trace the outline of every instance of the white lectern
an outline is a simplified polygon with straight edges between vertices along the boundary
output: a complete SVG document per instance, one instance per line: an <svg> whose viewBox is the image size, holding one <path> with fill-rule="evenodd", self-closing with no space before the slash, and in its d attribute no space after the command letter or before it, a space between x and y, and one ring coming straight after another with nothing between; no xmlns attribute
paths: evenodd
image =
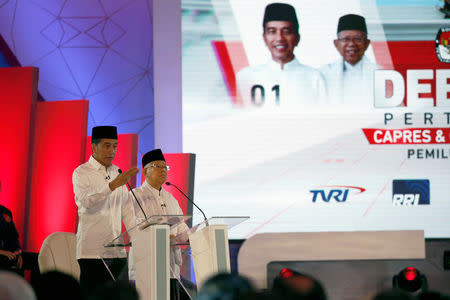
<svg viewBox="0 0 450 300"><path fill-rule="evenodd" d="M189 241L197 286L197 290L203 284L205 280L215 274L223 272L230 272L230 262L228 238L228 230L246 220L250 218L248 216L240 217L213 217L200 223L188 230ZM176 240L180 234L174 239Z"/></svg>
<svg viewBox="0 0 450 300"><path fill-rule="evenodd" d="M138 224L134 227L123 233L112 241L104 246L107 247L122 247L130 246L130 244L126 244L122 241L128 236L132 246L136 287L140 295L140 299L147 300L170 300L170 294L169 290L170 286L170 244L169 240L170 228L190 218L192 216L180 215L156 215L148 218Z"/></svg>

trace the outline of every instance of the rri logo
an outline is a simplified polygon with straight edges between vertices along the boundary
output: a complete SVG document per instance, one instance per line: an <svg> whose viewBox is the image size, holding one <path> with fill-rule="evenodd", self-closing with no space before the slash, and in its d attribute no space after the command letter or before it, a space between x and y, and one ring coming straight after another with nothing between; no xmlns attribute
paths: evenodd
<svg viewBox="0 0 450 300"><path fill-rule="evenodd" d="M392 201L394 206L406 206L429 205L430 203L430 187L429 180L393 180L393 192Z"/></svg>
<svg viewBox="0 0 450 300"><path fill-rule="evenodd" d="M324 186L323 189L311 190L310 191L313 195L312 202L316 202L318 198L326 202L330 202L331 199L337 202L345 202L347 199L351 191L353 190L352 194L359 194L364 192L365 190L364 188L353 186Z"/></svg>

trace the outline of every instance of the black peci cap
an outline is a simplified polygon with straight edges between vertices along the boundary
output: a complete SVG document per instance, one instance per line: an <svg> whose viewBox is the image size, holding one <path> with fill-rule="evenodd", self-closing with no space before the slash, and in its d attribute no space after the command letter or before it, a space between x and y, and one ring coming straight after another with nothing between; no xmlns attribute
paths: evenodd
<svg viewBox="0 0 450 300"><path fill-rule="evenodd" d="M337 32L338 34L342 31L347 30L356 30L361 31L367 34L367 29L366 25L365 18L359 15L353 14L348 14L341 17L340 18L338 24Z"/></svg>
<svg viewBox="0 0 450 300"><path fill-rule="evenodd" d="M113 126L97 126L92 128L92 140L105 138L106 139L118 139L117 131L117 127Z"/></svg>
<svg viewBox="0 0 450 300"><path fill-rule="evenodd" d="M296 32L298 32L299 26L298 20L296 15L295 8L289 4L281 3L271 3L266 6L264 15L263 24L263 28L265 28L266 23L272 21L287 21L292 23Z"/></svg>
<svg viewBox="0 0 450 300"><path fill-rule="evenodd" d="M165 161L165 159L161 150L162 149L156 149L146 153L142 158L142 167L144 167L149 163L151 162L160 160Z"/></svg>

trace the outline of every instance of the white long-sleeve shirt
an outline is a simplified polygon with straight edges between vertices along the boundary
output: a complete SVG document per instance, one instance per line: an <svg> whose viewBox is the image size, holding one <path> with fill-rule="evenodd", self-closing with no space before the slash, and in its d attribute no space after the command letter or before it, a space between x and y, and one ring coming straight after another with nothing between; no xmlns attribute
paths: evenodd
<svg viewBox="0 0 450 300"><path fill-rule="evenodd" d="M148 218L149 216L156 215L183 215L183 212L179 205L177 200L168 192L162 188L158 191L145 181L140 187L133 189L134 192L137 198L140 202ZM170 264L174 273L179 275L180 271L180 266L182 262L180 247L171 247ZM190 228L182 221L180 224L171 228L170 234L175 236L184 232ZM144 217L138 205L134 203L134 209L136 217L140 218Z"/></svg>
<svg viewBox="0 0 450 300"><path fill-rule="evenodd" d="M115 177L119 175L117 166L113 165L107 168L107 169L91 156L89 160L74 170L72 179L76 205L78 209L77 250L77 259L84 258L103 258L126 257L126 251L122 248L104 248L103 245L111 241L121 234L121 218L128 229L135 224L133 210L128 191L125 186L118 187L114 191L110 191L109 184Z"/></svg>
<svg viewBox="0 0 450 300"><path fill-rule="evenodd" d="M293 107L315 107L325 104L327 100L327 94L323 75L317 70L313 68L302 64L294 58L293 60L285 64L282 70L280 64L272 60L265 64L247 67L238 72L236 79L238 91L245 105L252 105L260 107L271 107L275 106L292 108Z"/></svg>
<svg viewBox="0 0 450 300"><path fill-rule="evenodd" d="M331 104L336 104L342 107L353 109L372 109L374 106L374 99L373 95L374 91L374 73L379 67L364 56L358 63L353 66L346 62L341 58L335 62L324 66L320 69L325 77L330 103Z"/></svg>

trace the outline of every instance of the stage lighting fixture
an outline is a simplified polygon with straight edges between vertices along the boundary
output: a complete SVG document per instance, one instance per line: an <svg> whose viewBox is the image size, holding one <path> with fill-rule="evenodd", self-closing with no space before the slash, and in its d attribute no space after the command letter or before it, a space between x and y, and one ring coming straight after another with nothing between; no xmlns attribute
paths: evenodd
<svg viewBox="0 0 450 300"><path fill-rule="evenodd" d="M411 267L407 267L399 272L398 274L393 277L393 287L398 288L404 291L408 292L413 293L420 290L425 292L427 289L427 281L425 276L421 274L416 268Z"/></svg>
<svg viewBox="0 0 450 300"><path fill-rule="evenodd" d="M289 278L293 276L293 272L292 270L288 268L285 268L281 270L279 276L281 278L285 278L283 279Z"/></svg>

